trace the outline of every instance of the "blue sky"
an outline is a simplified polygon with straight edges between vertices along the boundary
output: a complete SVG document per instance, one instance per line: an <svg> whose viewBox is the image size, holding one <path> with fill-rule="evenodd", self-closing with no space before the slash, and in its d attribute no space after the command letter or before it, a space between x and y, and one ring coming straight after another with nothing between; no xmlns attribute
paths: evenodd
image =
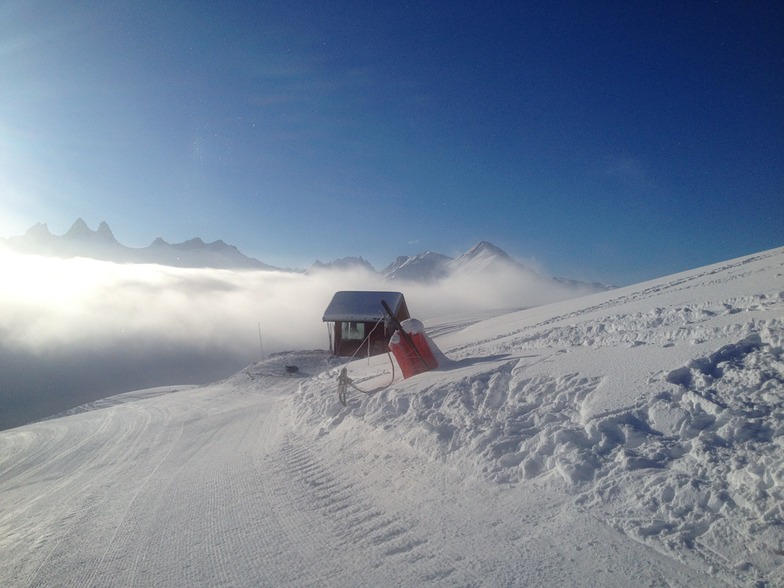
<svg viewBox="0 0 784 588"><path fill-rule="evenodd" d="M173 243L199 236L208 241L222 239L268 264L296 267L349 255L362 255L379 269L398 256L429 250L456 256L483 239L558 276L627 284L784 244L784 6L779 2L423 2L379 4L375 2L47 2L10 0L0 3L0 236L13 236L42 221L60 235L80 216L93 228L105 219L123 244L142 247L160 236Z"/></svg>

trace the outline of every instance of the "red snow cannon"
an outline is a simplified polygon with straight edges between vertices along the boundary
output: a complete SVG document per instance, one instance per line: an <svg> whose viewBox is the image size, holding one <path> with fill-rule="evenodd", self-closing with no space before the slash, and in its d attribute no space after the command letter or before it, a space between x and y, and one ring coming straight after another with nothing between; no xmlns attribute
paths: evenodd
<svg viewBox="0 0 784 588"><path fill-rule="evenodd" d="M408 319L400 323L385 301L381 300L381 303L389 318L397 330L392 336L388 345L399 365L405 378L434 369L439 366L433 352L434 346L425 333L423 324L418 319Z"/></svg>
<svg viewBox="0 0 784 588"><path fill-rule="evenodd" d="M434 369L439 365L434 356L424 332L418 332L416 327L423 324L414 318L403 321L402 328L395 332L390 339L389 348L394 355L401 369L404 378L408 378L414 375ZM405 323L419 323L413 325Z"/></svg>

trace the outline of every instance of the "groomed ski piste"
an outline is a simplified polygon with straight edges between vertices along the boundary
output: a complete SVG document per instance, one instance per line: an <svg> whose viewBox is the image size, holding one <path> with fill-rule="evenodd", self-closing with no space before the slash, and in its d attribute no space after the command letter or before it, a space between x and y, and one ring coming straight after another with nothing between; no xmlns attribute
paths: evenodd
<svg viewBox="0 0 784 588"><path fill-rule="evenodd" d="M426 321L427 332L450 360L436 370L404 380L399 375L387 389L369 396L350 390L345 408L337 399L337 375L345 361L318 350L273 355L226 380L205 387L168 387L114 396L56 418L0 432L0 585L10 586L784 586L784 247L628 287L483 320L465 315ZM388 357L351 361L347 372L358 387L371 390L392 379Z"/></svg>

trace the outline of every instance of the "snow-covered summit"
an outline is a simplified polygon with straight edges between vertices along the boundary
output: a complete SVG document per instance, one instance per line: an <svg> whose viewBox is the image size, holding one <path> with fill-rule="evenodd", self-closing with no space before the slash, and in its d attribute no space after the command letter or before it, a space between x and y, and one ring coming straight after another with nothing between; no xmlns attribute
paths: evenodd
<svg viewBox="0 0 784 588"><path fill-rule="evenodd" d="M513 261L511 256L499 247L487 241L480 241L466 252L462 257L466 259L473 259L480 258L491 259L498 258Z"/></svg>
<svg viewBox="0 0 784 588"><path fill-rule="evenodd" d="M461 256L451 261L449 265L451 271L456 271L464 273L479 273L500 270L506 270L514 268L515 270L530 273L535 273L528 268L516 261L507 253L498 247L486 241L482 241Z"/></svg>
<svg viewBox="0 0 784 588"><path fill-rule="evenodd" d="M448 276L449 272L447 265L452 259L445 255L429 251L426 251L414 256L398 256L395 261L383 269L381 273L389 280L401 280L430 281L440 279Z"/></svg>

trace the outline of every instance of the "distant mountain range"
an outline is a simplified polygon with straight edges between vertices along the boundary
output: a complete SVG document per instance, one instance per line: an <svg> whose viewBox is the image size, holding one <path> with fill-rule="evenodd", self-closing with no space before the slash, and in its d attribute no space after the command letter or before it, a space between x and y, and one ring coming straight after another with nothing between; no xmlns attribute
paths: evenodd
<svg viewBox="0 0 784 588"><path fill-rule="evenodd" d="M252 269L276 271L296 271L278 268L242 254L236 247L219 240L211 243L195 238L181 243L171 244L160 238L145 248L131 248L118 243L107 222L101 222L97 230L92 231L80 217L64 235L53 235L45 223L37 223L22 236L0 239L10 248L18 252L66 258L83 257L122 263L151 263L177 267L233 269ZM387 281L436 281L452 276L517 275L534 284L551 285L555 284L575 291L575 295L609 289L606 285L545 277L515 260L500 248L483 240L457 259L429 251L413 256L401 256L378 273L368 261L360 257L347 257L328 262L317 261L305 272L312 273L349 269L377 273Z"/></svg>
<svg viewBox="0 0 784 588"><path fill-rule="evenodd" d="M545 277L517 261L500 248L483 240L459 257L454 258L438 253L427 251L414 256L401 256L378 273L387 281L397 281L434 282L448 277L459 276L509 276L514 275L525 279L531 285L540 284L544 287L548 285L556 285L567 291L572 290L575 295L607 290L614 287L598 283L590 283L560 278ZM327 263L317 261L307 272L343 269L352 269L376 272L369 262L360 257L347 257Z"/></svg>
<svg viewBox="0 0 784 588"><path fill-rule="evenodd" d="M91 230L80 217L64 235L58 236L51 233L45 223L39 223L30 228L23 236L6 239L6 245L19 252L66 258L83 257L122 263L151 263L179 267L201 267L225 269L252 269L273 270L278 269L241 253L237 248L220 240L208 244L198 237L181 243L171 244L159 237L150 245L143 248L133 248L122 245L115 238L107 222L101 222L96 231Z"/></svg>

